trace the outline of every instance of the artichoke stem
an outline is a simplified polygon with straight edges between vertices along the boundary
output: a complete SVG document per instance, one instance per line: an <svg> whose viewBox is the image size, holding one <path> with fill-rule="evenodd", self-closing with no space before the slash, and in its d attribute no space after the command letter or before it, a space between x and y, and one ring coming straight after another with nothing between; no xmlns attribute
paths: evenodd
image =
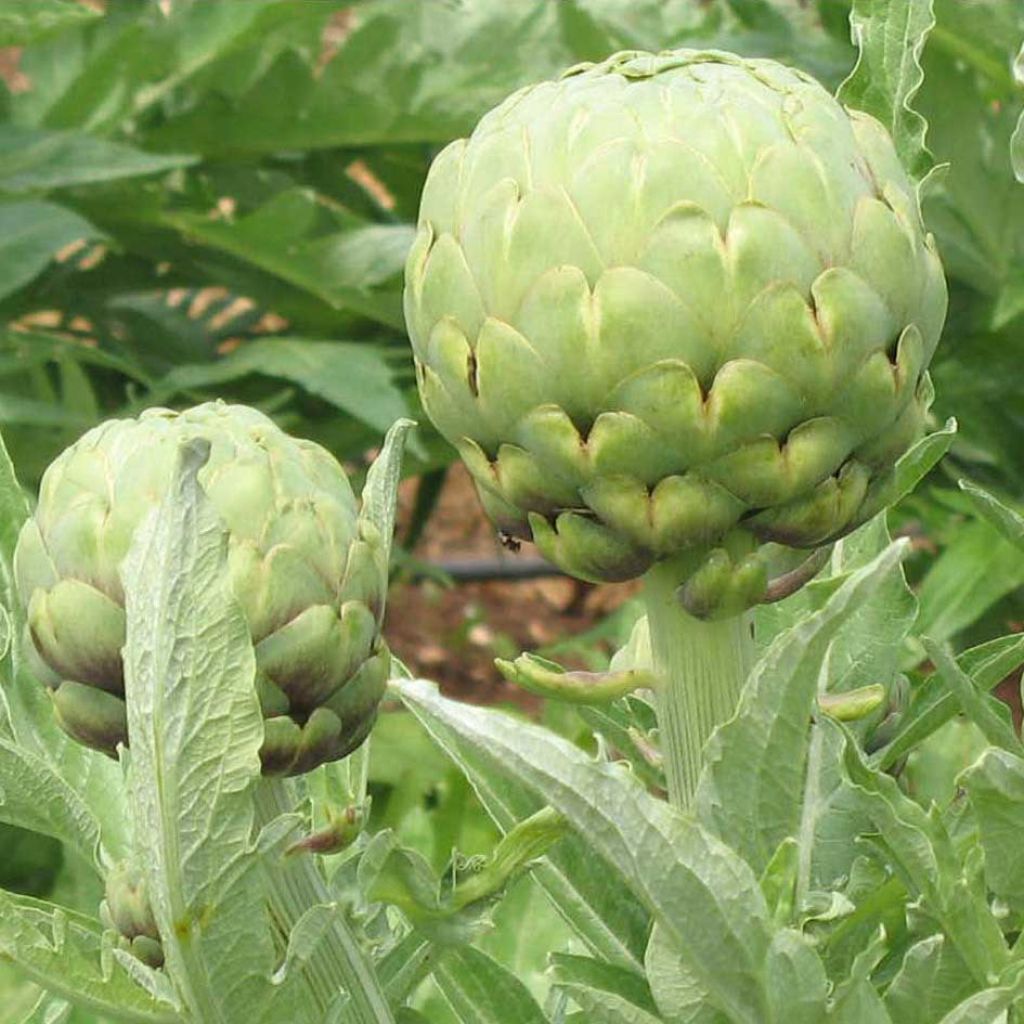
<svg viewBox="0 0 1024 1024"><path fill-rule="evenodd" d="M653 667L657 682L657 716L670 802L684 810L691 806L702 766L703 747L714 728L732 716L755 657L749 613L715 621L701 621L686 613L676 594L682 578L678 566L670 562L656 564L645 576L644 598L649 624Z"/></svg>
<svg viewBox="0 0 1024 1024"><path fill-rule="evenodd" d="M312 992L326 1013L336 995L344 990L349 996L345 1013L339 1020L345 1024L394 1024L394 1018L369 957L363 951L340 910L334 917L334 926L320 941L307 967ZM314 857L281 857L266 871L271 915L284 933L285 942L299 919L310 907L336 902L319 870ZM255 786L256 825L264 826L284 814L292 813L296 806L291 785L286 779L264 776Z"/></svg>

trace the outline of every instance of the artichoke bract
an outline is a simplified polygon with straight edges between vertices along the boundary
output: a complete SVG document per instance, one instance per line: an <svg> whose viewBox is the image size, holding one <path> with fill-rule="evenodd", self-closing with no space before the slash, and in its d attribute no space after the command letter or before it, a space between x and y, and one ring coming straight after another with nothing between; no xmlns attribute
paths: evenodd
<svg viewBox="0 0 1024 1024"><path fill-rule="evenodd" d="M630 51L571 69L562 78L521 89L483 117L469 138L453 142L434 160L424 189L416 241L407 262L405 308L424 406L441 433L459 449L492 521L509 536L534 540L546 557L574 576L593 581L628 580L669 559L680 560L680 578L701 581L689 604L695 615L731 614L765 597L767 555L817 548L851 530L883 507L894 463L920 435L932 392L926 370L945 318L947 288L933 241L923 228L917 194L880 122L842 106L810 76L772 61L684 50L655 55Z"/></svg>
<svg viewBox="0 0 1024 1024"><path fill-rule="evenodd" d="M111 420L93 429L62 453L44 473L36 512L23 526L14 556L16 583L27 610L30 655L37 675L50 687L58 722L75 739L112 755L128 739L121 649L125 641L125 596L119 571L136 529L167 492L182 441L208 439L212 451L198 478L229 533L228 566L233 591L247 621L256 653L258 693L266 722L261 759L265 774L294 774L346 755L365 739L373 723L389 670L389 653L380 635L387 581L387 541L360 517L359 504L340 464L317 443L291 438L257 410L216 402L179 412L149 409L136 420Z"/></svg>

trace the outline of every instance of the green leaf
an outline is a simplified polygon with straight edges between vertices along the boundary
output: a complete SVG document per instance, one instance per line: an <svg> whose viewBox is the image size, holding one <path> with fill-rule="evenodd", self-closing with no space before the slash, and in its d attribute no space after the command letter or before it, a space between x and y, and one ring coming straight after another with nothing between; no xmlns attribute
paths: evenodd
<svg viewBox="0 0 1024 1024"><path fill-rule="evenodd" d="M24 46L44 37L56 34L94 20L99 17L99 12L74 0L1 0L0 5L0 47Z"/></svg>
<svg viewBox="0 0 1024 1024"><path fill-rule="evenodd" d="M829 982L821 959L814 949L811 940L794 929L779 930L773 937L767 967L766 985L772 1020L794 1024L819 1024L825 1016L826 999L829 993Z"/></svg>
<svg viewBox="0 0 1024 1024"><path fill-rule="evenodd" d="M69 1002L43 991L33 1007L21 1017L15 1019L16 1024L65 1024L71 1014L72 1006Z"/></svg>
<svg viewBox="0 0 1024 1024"><path fill-rule="evenodd" d="M49 265L59 251L75 241L100 237L100 232L79 215L59 205L47 201L26 200L0 203L0 299L4 298L34 279Z"/></svg>
<svg viewBox="0 0 1024 1024"><path fill-rule="evenodd" d="M981 843L985 853L985 876L990 889L1017 909L1024 909L1024 850L1020 841L1024 819L1024 759L1004 750L990 749L961 775L961 783L967 790L978 826Z"/></svg>
<svg viewBox="0 0 1024 1024"><path fill-rule="evenodd" d="M185 155L147 153L125 144L103 140L81 133L35 129L11 124L1 124L0 129L0 189L9 192L41 191L154 174L194 164L197 158Z"/></svg>
<svg viewBox="0 0 1024 1024"><path fill-rule="evenodd" d="M799 833L804 816L814 810L806 806L808 759L811 743L811 723L826 651L841 626L898 570L907 545L899 541L889 546L867 566L851 574L822 610L778 637L751 673L734 717L713 733L705 748L704 765L694 804L700 821L745 858L756 872L763 872L783 839Z"/></svg>
<svg viewBox="0 0 1024 1024"><path fill-rule="evenodd" d="M955 697L966 717L980 729L990 743L1014 754L1024 754L1024 749L1014 727L1009 707L974 684L971 679L956 663L952 655L944 646L923 638L925 648L940 676Z"/></svg>
<svg viewBox="0 0 1024 1024"><path fill-rule="evenodd" d="M461 747L469 746L477 758L489 762L490 770L517 779L565 817L605 866L615 865L634 894L651 909L715 1005L739 1022L763 1024L770 1019L765 985L766 960L770 959L771 933L767 908L754 874L736 854L693 821L644 791L633 777L617 766L593 762L577 747L539 727L487 709L464 706L440 697L432 686L421 681L395 681L402 698L443 748L456 758ZM689 925L694 919L702 923L698 930Z"/></svg>
<svg viewBox="0 0 1024 1024"><path fill-rule="evenodd" d="M999 925L989 909L986 894L965 875L950 837L938 813L927 813L915 802L901 792L895 780L868 767L854 741L847 735L844 761L854 793L877 830L879 843L911 891L920 894L924 910L937 919L978 983L984 984L1006 966L1009 956ZM825 721L825 728L840 729L837 725Z"/></svg>
<svg viewBox="0 0 1024 1024"><path fill-rule="evenodd" d="M96 863L100 840L100 828L93 814L78 792L65 782L51 766L28 750L0 738L0 821L48 835L67 843L89 862Z"/></svg>
<svg viewBox="0 0 1024 1024"><path fill-rule="evenodd" d="M877 757L877 767L885 771L958 714L960 705L955 696L943 686L937 672L918 689L893 738ZM1024 662L1024 636L1016 634L999 638L962 653L957 660L959 665L970 677L975 688L988 692Z"/></svg>
<svg viewBox="0 0 1024 1024"><path fill-rule="evenodd" d="M659 1024L656 1007L645 979L635 972L585 957L554 953L551 957L551 974L553 987L569 995L588 1015L593 1024Z"/></svg>
<svg viewBox="0 0 1024 1024"><path fill-rule="evenodd" d="M988 988L966 999L942 1018L939 1024L1003 1024L1006 1020L1006 1011L1024 995L1024 972L1018 966L1015 971L1007 972L1009 976L1003 983Z"/></svg>
<svg viewBox="0 0 1024 1024"><path fill-rule="evenodd" d="M0 955L14 963L28 976L52 992L100 1015L140 1024L178 1024L181 1018L171 1001L171 985L163 978L162 998L145 990L119 960L109 963L109 954L103 954L104 944L100 922L84 915L37 900L0 891Z"/></svg>
<svg viewBox="0 0 1024 1024"><path fill-rule="evenodd" d="M414 233L412 225L380 225L362 221L330 205L307 189L299 188L279 194L257 210L231 222L215 221L205 214L167 211L162 218L164 225L181 231L187 238L227 252L287 281L336 307L347 308L404 332L399 280Z"/></svg>
<svg viewBox="0 0 1024 1024"><path fill-rule="evenodd" d="M642 964L650 923L649 914L634 897L617 868L596 858L584 838L570 834L548 853L547 857L533 869L532 876L561 914L594 954L612 963L635 969ZM485 809L501 830L506 833L545 805L546 801L495 758L486 745L475 742L473 735L446 730L443 735L428 727L429 733L438 745L467 776ZM425 720L418 712L416 717L426 724Z"/></svg>
<svg viewBox="0 0 1024 1024"><path fill-rule="evenodd" d="M1003 538L995 528L985 521L973 521L960 526L949 543L930 567L918 591L920 612L916 629L938 641L947 640L974 621L1002 597L1024 584L1024 552Z"/></svg>
<svg viewBox="0 0 1024 1024"><path fill-rule="evenodd" d="M393 370L380 348L368 343L335 342L275 337L248 342L230 354L210 364L190 364L175 368L154 384L154 391L159 395L168 396L238 380L253 375L262 375L294 383L377 430L387 430L408 411L404 396L395 383Z"/></svg>
<svg viewBox="0 0 1024 1024"><path fill-rule="evenodd" d="M468 946L447 950L434 969L434 978L460 1024L508 1024L513 1021L517 1024L548 1024L547 1019L524 984L496 961L481 951Z"/></svg>
<svg viewBox="0 0 1024 1024"><path fill-rule="evenodd" d="M921 63L921 56L927 36L935 23L932 0L854 0L851 15L852 37L859 50L857 64L838 90L838 98L845 105L871 114L890 130L903 165L915 176L922 177L932 165L932 158L925 144L927 124L923 117L910 106L924 78Z"/></svg>
<svg viewBox="0 0 1024 1024"><path fill-rule="evenodd" d="M245 619L231 591L227 570L227 532L199 484L196 475L209 456L209 442L194 441L182 446L180 460L167 496L136 533L122 569L126 607L125 686L131 755L127 782L140 858L167 960L189 1013L203 1022L250 1022L268 1020L274 953L252 839L254 820L252 788L260 777L259 749L263 738L263 723L254 683L255 658Z"/></svg>
<svg viewBox="0 0 1024 1024"><path fill-rule="evenodd" d="M680 956L671 939L660 924L654 923L646 953L644 967L653 998L666 1024L730 1024L729 1019L709 1002L707 990Z"/></svg>
<svg viewBox="0 0 1024 1024"><path fill-rule="evenodd" d="M1024 550L1024 517L989 492L967 480L960 480L959 485L961 490L969 496L977 509L1002 535L1019 549Z"/></svg>
<svg viewBox="0 0 1024 1024"><path fill-rule="evenodd" d="M908 949L897 972L885 993L885 1005L893 1024L918 1024L922 1021L937 1021L975 991L977 986L962 959L942 934L935 934L918 941Z"/></svg>
<svg viewBox="0 0 1024 1024"><path fill-rule="evenodd" d="M570 16L568 2L479 0L471 4L410 4L404 0L377 0L353 10L339 53L319 70L297 52L285 52L242 90L230 91L214 83L200 102L154 128L148 141L160 148L177 148L214 155L410 143L443 144L470 131L480 116L520 86L554 76L582 59L600 59L618 48L662 49L672 41L683 41L717 20L720 12L683 1L634 0L627 8L600 0L579 0L574 4L588 19Z"/></svg>

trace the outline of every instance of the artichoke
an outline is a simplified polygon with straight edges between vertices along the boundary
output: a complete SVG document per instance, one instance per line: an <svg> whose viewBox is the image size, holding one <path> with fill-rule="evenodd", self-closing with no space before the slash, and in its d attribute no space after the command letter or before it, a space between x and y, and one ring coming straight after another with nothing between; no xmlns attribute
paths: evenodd
<svg viewBox="0 0 1024 1024"><path fill-rule="evenodd" d="M38 506L20 533L14 558L17 589L27 608L28 647L37 675L50 687L57 719L66 732L85 744L111 754L128 739L121 649L125 641L124 589L118 572L137 527L168 490L181 442L195 437L209 440L212 452L198 479L229 531L228 566L233 590L247 621L256 653L258 691L266 722L261 758L264 774L295 774L346 755L364 740L372 726L389 670L389 654L380 634L386 589L388 541L363 516L342 468L328 452L312 442L290 438L257 410L217 402L180 412L151 408L135 420L111 420L96 427L62 453L43 475Z"/></svg>
<svg viewBox="0 0 1024 1024"><path fill-rule="evenodd" d="M469 138L455 141L436 157L424 188L417 236L406 267L405 309L424 407L441 433L459 449L493 523L507 536L533 540L558 567L587 581L620 581L674 559L695 615L731 614L766 597L768 564L793 567L799 549L816 549L855 528L887 504L894 462L918 438L932 393L926 369L944 323L947 289L933 241L923 228L917 195L882 124L865 114L845 109L810 76L769 60L746 60L728 53L683 50L655 55L628 51L519 91L484 116Z"/></svg>
<svg viewBox="0 0 1024 1024"><path fill-rule="evenodd" d="M164 957L161 938L147 893L144 877L138 867L129 862L123 862L114 866L106 878L104 899L100 907L100 917L105 926L116 931L125 944L140 960L154 968L163 967Z"/></svg>

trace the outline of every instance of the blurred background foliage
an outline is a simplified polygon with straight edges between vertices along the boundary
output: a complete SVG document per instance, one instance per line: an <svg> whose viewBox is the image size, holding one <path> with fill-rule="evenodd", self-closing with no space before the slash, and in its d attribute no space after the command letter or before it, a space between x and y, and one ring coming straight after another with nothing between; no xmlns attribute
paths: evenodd
<svg viewBox="0 0 1024 1024"><path fill-rule="evenodd" d="M422 424L406 472L422 481L408 538L423 532L452 452L438 440L419 409L401 308L401 273L425 174L434 154L514 88L623 48L717 47L798 64L834 89L854 64L847 0L64 0L0 0L0 429L29 488L55 454L91 424L153 404L184 405L218 396L259 406L292 432L318 440L356 469L393 419L408 412ZM1024 6L1017 0L935 0L936 23L923 52L925 82L914 104L929 121L927 144L946 171L928 180L923 207L947 267L951 300L948 326L934 366L936 426L953 414L961 425L952 453L892 516L892 526L916 539L909 568L921 602L923 633L961 643L1024 627L1024 557L975 514L956 486L962 476L977 480L1018 508L1024 497L1024 186L1013 176L1011 139L1024 107ZM403 716L393 715L379 731L371 771L376 823L397 828L440 869L456 847L468 854L489 848L495 834L467 788ZM72 904L77 874L57 846L4 829L0 834L0 884L33 894L64 886ZM527 942L499 922L487 943L527 976L544 970L539 953L556 941ZM632 619L620 614L557 650L599 662L592 645L624 636ZM526 879L512 898L537 901L536 928L557 934L560 925ZM580 731L575 715L550 710L563 732ZM923 764L917 775L922 793L943 772ZM1024 176L1024 134L1018 128L1015 158ZM18 989L0 984L17 1015ZM439 1003L427 1015L444 1021Z"/></svg>

